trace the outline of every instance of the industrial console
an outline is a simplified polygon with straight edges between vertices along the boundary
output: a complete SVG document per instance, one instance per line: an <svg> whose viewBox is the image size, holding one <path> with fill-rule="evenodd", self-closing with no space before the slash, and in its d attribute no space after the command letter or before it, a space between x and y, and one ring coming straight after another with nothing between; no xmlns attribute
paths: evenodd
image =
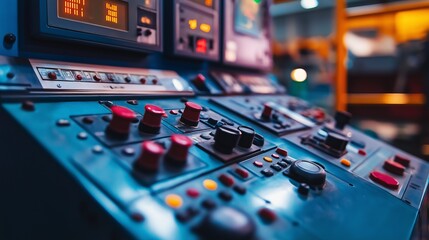
<svg viewBox="0 0 429 240"><path fill-rule="evenodd" d="M332 114L303 100L290 96L270 72L272 65L269 0L48 0L26 1L0 2L0 32L4 37L0 52L0 144L1 208L0 239L278 239L417 239L425 237L426 201L429 167L426 162L369 136L349 126L352 115L341 111Z"/></svg>

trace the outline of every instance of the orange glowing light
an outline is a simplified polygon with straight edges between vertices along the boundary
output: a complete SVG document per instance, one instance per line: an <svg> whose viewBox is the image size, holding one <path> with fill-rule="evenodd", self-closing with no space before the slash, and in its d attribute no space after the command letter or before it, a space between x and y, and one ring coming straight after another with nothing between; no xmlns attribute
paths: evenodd
<svg viewBox="0 0 429 240"><path fill-rule="evenodd" d="M206 33L209 33L211 30L211 26L208 24L203 23L203 24L200 25L200 30Z"/></svg>
<svg viewBox="0 0 429 240"><path fill-rule="evenodd" d="M213 6L213 0L205 0L205 2L204 2L206 6L211 7Z"/></svg>
<svg viewBox="0 0 429 240"><path fill-rule="evenodd" d="M197 20L195 19L190 19L188 22L190 29L195 30L197 28L198 24Z"/></svg>
<svg viewBox="0 0 429 240"><path fill-rule="evenodd" d="M142 24L145 24L150 25L151 23L151 19L145 16L142 16L140 20Z"/></svg>

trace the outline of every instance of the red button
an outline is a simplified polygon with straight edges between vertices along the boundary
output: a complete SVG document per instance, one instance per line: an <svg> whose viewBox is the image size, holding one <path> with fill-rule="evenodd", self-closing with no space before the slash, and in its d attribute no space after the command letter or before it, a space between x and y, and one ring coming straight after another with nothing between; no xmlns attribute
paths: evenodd
<svg viewBox="0 0 429 240"><path fill-rule="evenodd" d="M263 163L259 161L254 161L253 164L257 167L262 168L263 167Z"/></svg>
<svg viewBox="0 0 429 240"><path fill-rule="evenodd" d="M161 122L162 118L165 113L165 112L162 108L155 105L147 104L145 107L145 112L143 117L140 123L139 128L141 131L154 134L159 132L161 128Z"/></svg>
<svg viewBox="0 0 429 240"><path fill-rule="evenodd" d="M404 166L405 167L409 167L411 160L403 156L397 154L396 156L395 154L394 161Z"/></svg>
<svg viewBox="0 0 429 240"><path fill-rule="evenodd" d="M266 104L264 104L264 108L261 115L261 118L268 119L272 118L271 117L272 111L273 109L269 106Z"/></svg>
<svg viewBox="0 0 429 240"><path fill-rule="evenodd" d="M194 188L189 188L186 192L187 195L192 198L196 198L199 197L200 194L198 190Z"/></svg>
<svg viewBox="0 0 429 240"><path fill-rule="evenodd" d="M195 77L194 82L194 83L196 86L200 86L200 87L205 85L205 80L207 79L203 76L205 75L199 74Z"/></svg>
<svg viewBox="0 0 429 240"><path fill-rule="evenodd" d="M75 79L80 81L81 80L83 79L82 75L79 74L75 76Z"/></svg>
<svg viewBox="0 0 429 240"><path fill-rule="evenodd" d="M190 147L193 145L193 141L188 137L184 135L175 134L171 136L171 144L169 149L167 153L167 159L173 163L184 164L187 162L188 152Z"/></svg>
<svg viewBox="0 0 429 240"><path fill-rule="evenodd" d="M249 172L247 170L240 168L236 168L235 171L240 177L244 178L248 178L249 176Z"/></svg>
<svg viewBox="0 0 429 240"><path fill-rule="evenodd" d="M152 141L145 141L141 146L142 151L139 157L135 163L135 167L139 169L150 171L157 171L159 167L159 161L164 152L164 149L158 144Z"/></svg>
<svg viewBox="0 0 429 240"><path fill-rule="evenodd" d="M394 174L400 175L402 176L405 170L405 167L399 163L396 162L391 160L388 160L384 162L383 168L388 171Z"/></svg>
<svg viewBox="0 0 429 240"><path fill-rule="evenodd" d="M258 214L262 219L262 220L268 223L270 223L274 222L277 218L276 214L271 209L267 208L263 207L265 208L261 208L258 212Z"/></svg>
<svg viewBox="0 0 429 240"><path fill-rule="evenodd" d="M359 149L358 152L359 155L366 156L367 153L366 152L364 149Z"/></svg>
<svg viewBox="0 0 429 240"><path fill-rule="evenodd" d="M109 124L106 130L108 134L113 134L113 136L123 137L127 137L130 131L130 126L132 121L136 118L136 114L131 110L127 108L119 106L113 106L109 109L112 111L112 119Z"/></svg>
<svg viewBox="0 0 429 240"><path fill-rule="evenodd" d="M54 72L49 72L48 75L49 79L54 80L58 79L57 78L57 74Z"/></svg>
<svg viewBox="0 0 429 240"><path fill-rule="evenodd" d="M374 171L370 173L370 179L379 184L389 189L395 190L399 188L399 182L394 178L388 175L377 171Z"/></svg>
<svg viewBox="0 0 429 240"><path fill-rule="evenodd" d="M278 154L272 154L271 156L276 159L279 159L280 158Z"/></svg>
<svg viewBox="0 0 429 240"><path fill-rule="evenodd" d="M233 185L234 183L234 179L229 175L225 174L221 174L218 179L220 180L220 182L224 184L224 185L229 187Z"/></svg>
<svg viewBox="0 0 429 240"><path fill-rule="evenodd" d="M282 156L286 157L288 154L287 150L281 148L277 148L276 151L276 153Z"/></svg>
<svg viewBox="0 0 429 240"><path fill-rule="evenodd" d="M186 102L185 104L185 108L183 112L182 116L180 120L183 123L190 126L197 126L199 122L200 114L201 110L202 112L202 107L199 105L195 103L191 102Z"/></svg>
<svg viewBox="0 0 429 240"><path fill-rule="evenodd" d="M94 75L93 78L95 81L101 81L101 80L100 76L96 75Z"/></svg>
<svg viewBox="0 0 429 240"><path fill-rule="evenodd" d="M141 84L145 84L146 83L146 79L144 78L140 78L140 82Z"/></svg>

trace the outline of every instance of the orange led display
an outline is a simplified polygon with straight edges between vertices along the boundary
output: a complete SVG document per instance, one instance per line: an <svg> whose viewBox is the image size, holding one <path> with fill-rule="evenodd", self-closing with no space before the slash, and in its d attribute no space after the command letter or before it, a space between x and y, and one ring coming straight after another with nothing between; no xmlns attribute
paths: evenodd
<svg viewBox="0 0 429 240"><path fill-rule="evenodd" d="M121 30L128 31L128 3L123 1L115 0L102 0L98 1L82 0L58 0L58 15L60 18L82 22L83 23Z"/></svg>

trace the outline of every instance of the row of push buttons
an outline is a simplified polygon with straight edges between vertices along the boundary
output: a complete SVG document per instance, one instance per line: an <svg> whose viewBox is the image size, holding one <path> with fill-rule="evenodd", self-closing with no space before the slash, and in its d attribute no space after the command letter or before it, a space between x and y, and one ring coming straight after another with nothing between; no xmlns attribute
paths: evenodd
<svg viewBox="0 0 429 240"><path fill-rule="evenodd" d="M156 86L159 82L157 77L153 75L134 75L126 74L108 73L87 71L60 69L38 68L39 73L44 80L65 80L74 81L72 80L80 81L84 81L107 82L111 83L115 82L120 83L143 84L151 83Z"/></svg>
<svg viewBox="0 0 429 240"><path fill-rule="evenodd" d="M411 160L403 156L399 155L395 155L392 159L386 160L383 165L383 169L384 169L388 172L398 176L403 176L404 173L407 167L409 167ZM370 179L382 186L389 189L393 190L397 190L399 188L399 184L398 180L394 178L394 177L384 173L377 171L372 171L370 174Z"/></svg>
<svg viewBox="0 0 429 240"><path fill-rule="evenodd" d="M287 167L290 162L287 158L286 158L288 154L286 150L281 148L277 148L275 153L271 154L271 156L265 156L261 159L266 162L269 163L273 163L273 164L270 165L271 170L268 168L264 169L260 172L265 176L270 177L274 175L274 173L271 169L275 169L274 170L278 172ZM262 168L264 167L264 163L260 161L257 160L253 162L253 165L257 167L258 168ZM285 157L284 159L276 163L273 162L273 159L280 159L280 156Z"/></svg>

